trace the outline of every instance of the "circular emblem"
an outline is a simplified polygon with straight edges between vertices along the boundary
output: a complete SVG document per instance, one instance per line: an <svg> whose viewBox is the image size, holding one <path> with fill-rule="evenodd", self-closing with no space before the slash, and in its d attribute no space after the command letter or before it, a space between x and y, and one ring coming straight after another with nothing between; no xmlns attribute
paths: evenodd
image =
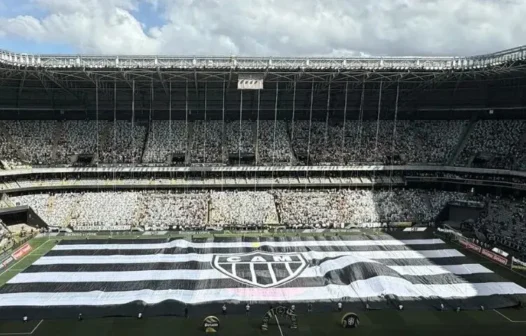
<svg viewBox="0 0 526 336"><path fill-rule="evenodd" d="M341 324L343 328L355 328L359 326L359 317L354 313L347 313L342 317L341 322Z"/></svg>
<svg viewBox="0 0 526 336"><path fill-rule="evenodd" d="M219 319L215 316L207 316L203 321L203 326L206 333L215 333L219 329L220 323Z"/></svg>

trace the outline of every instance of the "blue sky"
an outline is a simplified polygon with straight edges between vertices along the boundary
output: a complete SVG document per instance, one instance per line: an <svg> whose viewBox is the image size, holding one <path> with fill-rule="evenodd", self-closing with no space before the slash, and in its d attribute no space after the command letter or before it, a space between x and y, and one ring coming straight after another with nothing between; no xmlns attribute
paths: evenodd
<svg viewBox="0 0 526 336"><path fill-rule="evenodd" d="M48 42L44 43L40 43L18 36L13 36L9 34L4 35L0 34L0 48L16 52L45 53L73 53L75 50L74 46L57 43L52 43ZM23 15L29 15L40 19L44 17L46 13L41 7L37 6L30 0L0 0L0 18L11 18Z"/></svg>
<svg viewBox="0 0 526 336"><path fill-rule="evenodd" d="M373 0L301 0L301 4L294 0L0 0L0 48L20 52L37 53L146 54L299 56L386 55L468 55L490 52L526 44L526 27L522 23L526 13L526 0Z"/></svg>
<svg viewBox="0 0 526 336"><path fill-rule="evenodd" d="M73 44L61 42L58 38L55 42L40 42L19 36L6 35L0 38L0 48L16 52L25 52L43 54L72 54L80 52ZM28 0L0 0L3 5L0 5L0 16L7 17L16 17L22 15L27 15L41 20L51 13L45 10L40 6L36 6L34 1ZM133 11L133 15L144 25L146 29L167 23L152 3L146 2L141 2L137 4L137 9Z"/></svg>

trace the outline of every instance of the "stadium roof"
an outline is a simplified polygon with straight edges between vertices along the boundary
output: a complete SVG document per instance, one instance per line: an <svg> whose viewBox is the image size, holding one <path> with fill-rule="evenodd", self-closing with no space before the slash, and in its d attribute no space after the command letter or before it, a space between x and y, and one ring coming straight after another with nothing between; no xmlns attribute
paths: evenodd
<svg viewBox="0 0 526 336"><path fill-rule="evenodd" d="M137 101L141 109L168 110L170 100L174 101L172 109L181 111L196 110L239 110L241 98L236 85L243 75L253 74L262 78L264 85L261 95L261 108L268 110L309 109L311 99L315 102L314 110L328 111L327 95L334 96L330 103L330 109L343 109L344 98L348 92L349 108L358 108L364 89L374 91L383 90L382 99L391 107L394 103L398 85L400 85L401 106L450 108L457 106L478 108L524 106L526 99L521 93L526 84L526 45L490 54L464 57L344 57L340 58L226 57L48 55L35 55L15 53L0 50L0 110L44 109L85 110L129 110L129 101ZM376 109L378 99L366 93L366 109ZM251 110L255 109L256 96L246 93L244 100L251 99ZM438 93L430 97L427 93L434 90ZM278 90L280 94L279 103L275 103Z"/></svg>
<svg viewBox="0 0 526 336"><path fill-rule="evenodd" d="M13 53L8 51L0 50L0 62L9 65L21 67L54 68L87 68L91 69L106 68L124 69L145 68L198 69L226 69L249 70L291 70L295 69L314 70L350 70L357 69L376 70L385 69L408 70L460 70L477 69L509 65L511 63L526 60L526 46L519 47L485 55L461 57L439 57L417 56L391 57L359 57L325 58L313 57L309 58L269 57L201 57L155 56L106 56L84 55L34 55L22 53Z"/></svg>

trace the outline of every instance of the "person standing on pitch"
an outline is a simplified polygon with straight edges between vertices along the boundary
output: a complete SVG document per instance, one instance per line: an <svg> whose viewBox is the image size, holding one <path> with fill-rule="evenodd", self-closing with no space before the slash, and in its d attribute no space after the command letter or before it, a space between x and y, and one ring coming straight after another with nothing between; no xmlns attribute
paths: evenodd
<svg viewBox="0 0 526 336"><path fill-rule="evenodd" d="M342 310L342 303L340 302L338 302L337 306L338 312L341 312Z"/></svg>
<svg viewBox="0 0 526 336"><path fill-rule="evenodd" d="M251 304L247 303L245 309L246 307L246 315L248 316L250 313L250 305Z"/></svg>
<svg viewBox="0 0 526 336"><path fill-rule="evenodd" d="M187 319L189 315L188 311L188 307L185 307L184 312L185 319L186 317Z"/></svg>
<svg viewBox="0 0 526 336"><path fill-rule="evenodd" d="M308 312L308 313L312 313L312 305L313 304L309 303L307 308Z"/></svg>
<svg viewBox="0 0 526 336"><path fill-rule="evenodd" d="M225 317L227 314L227 309L226 304L223 304L222 309L222 313Z"/></svg>

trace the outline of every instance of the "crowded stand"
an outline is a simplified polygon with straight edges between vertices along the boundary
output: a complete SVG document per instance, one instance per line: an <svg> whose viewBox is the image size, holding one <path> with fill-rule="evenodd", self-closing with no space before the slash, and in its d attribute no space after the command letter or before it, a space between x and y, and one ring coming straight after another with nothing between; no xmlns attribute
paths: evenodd
<svg viewBox="0 0 526 336"><path fill-rule="evenodd" d="M290 131L293 135L292 140L292 146L297 157L305 157L309 154L312 162L319 163L330 163L343 157L341 150L341 144L336 143L341 136L336 134L337 133L333 126L329 126L327 123L314 121L312 122L301 120L290 124ZM337 138L331 136L333 136L339 136Z"/></svg>
<svg viewBox="0 0 526 336"><path fill-rule="evenodd" d="M476 122L466 141L465 147L458 157L457 164L462 165L468 165L478 156L484 160L477 160L478 165L485 167L508 169L512 168L520 153L519 146L526 132L526 122L522 120L483 120Z"/></svg>
<svg viewBox="0 0 526 336"><path fill-rule="evenodd" d="M414 121L400 120L398 121L373 121L351 122L345 125L345 142L346 146L343 154L348 162L374 162L389 163L392 159L394 164L407 163L444 163L451 154L466 123L455 121ZM342 133L338 131L335 136ZM342 142L340 135L338 141Z"/></svg>
<svg viewBox="0 0 526 336"><path fill-rule="evenodd" d="M17 146L19 152L25 159L27 161L33 164L40 165L54 162L52 157L53 153L53 141L55 137L55 133L58 123L57 121L39 120L35 121L21 120L23 121L12 120L4 122L5 129L3 131L8 133L11 139L11 142Z"/></svg>
<svg viewBox="0 0 526 336"><path fill-rule="evenodd" d="M399 156L398 163L444 163L449 157L457 144L461 134L467 123L462 121L414 121L400 120L396 122L383 120L381 121L351 121L344 123L330 123L315 121L298 121L291 123L292 145L297 156L308 157L311 164L369 163L373 162L390 163L389 156Z"/></svg>
<svg viewBox="0 0 526 336"><path fill-rule="evenodd" d="M84 120L80 121L73 120L63 122L63 127L62 136L58 139L57 154L57 158L59 162L66 163L70 163L70 156L82 154L93 154L97 152L98 140L97 135L101 133L98 131L106 127L107 122L105 121Z"/></svg>
<svg viewBox="0 0 526 336"><path fill-rule="evenodd" d="M496 241L504 245L516 245L522 254L526 255L526 199L502 198L498 197L487 202L488 205L483 214L474 224L475 229L483 233L491 241Z"/></svg>
<svg viewBox="0 0 526 336"><path fill-rule="evenodd" d="M258 148L258 157L257 159L260 164L281 164L285 163L290 164L293 160L292 147L291 149L290 139L285 121L275 120L276 121L268 120L261 120L259 123L259 129L258 133L259 135L257 144Z"/></svg>
<svg viewBox="0 0 526 336"><path fill-rule="evenodd" d="M339 191L334 190L305 192L289 191L276 191L276 202L282 222L294 225L308 224L321 227L334 226L350 223L409 222L420 223L427 223L432 222L447 203L455 199L472 199L469 194L441 191L431 192L423 190L415 190L395 189L387 191L381 190L376 191L361 189L344 189Z"/></svg>
<svg viewBox="0 0 526 336"><path fill-rule="evenodd" d="M225 123L225 138L227 150L229 155L254 155L255 149L255 123L250 121L240 121L235 122L231 122Z"/></svg>
<svg viewBox="0 0 526 336"><path fill-rule="evenodd" d="M68 224L72 214L73 209L79 204L79 194L75 193L59 193L55 194L32 194L14 197L10 198L15 205L29 205L49 226L65 226Z"/></svg>
<svg viewBox="0 0 526 336"><path fill-rule="evenodd" d="M101 163L169 163L170 156L175 154L185 157L184 161L199 164L209 163L224 164L230 156L254 156L258 164L265 165L388 163L401 164L446 164L456 157L455 165L511 169L524 167L526 122L519 120L446 121L440 120L372 120L339 122L262 120L258 121L151 121L149 127L143 122L90 120L72 121L11 121L2 121L3 128L0 132L0 157L5 167L20 168L23 161L36 165L68 164L73 161L72 155L94 154ZM286 190L277 188L269 191L188 192L181 193L145 192L121 192L36 194L12 197L10 202L3 201L1 206L30 205L49 225L76 228L114 226L126 227L143 226L157 231L175 222L184 227L198 227L204 224L217 225L258 225L279 223L296 227L341 227L350 223L402 222L431 223L448 202L459 200L485 201L489 208L475 224L475 229L485 233L494 240L510 241L521 246L526 245L526 228L523 216L526 205L522 199L497 199L450 191L427 191L416 189L380 189ZM310 185L327 182L350 183L354 177L336 172L320 176L265 174L245 176L219 176L215 179L222 184L240 185L255 182L273 185L298 184ZM1 189L31 188L42 186L113 185L116 179L114 175L103 177L83 177L78 180L57 176L43 180L22 179L2 182ZM142 176L136 179L125 177L127 184L186 184L211 182L214 177L186 176L172 177ZM452 179L481 179L469 173L414 172L413 176L428 176ZM524 184L524 178L486 174L483 179Z"/></svg>
<svg viewBox="0 0 526 336"><path fill-rule="evenodd" d="M5 131L0 130L0 159L8 169L19 167L22 164L19 155L18 151L14 144L10 140L6 134L4 134Z"/></svg>
<svg viewBox="0 0 526 336"><path fill-rule="evenodd" d="M273 196L270 192L232 191L225 192L215 192L210 194L210 211L209 224L221 224L240 225L261 224L275 224L279 223L278 216Z"/></svg>
<svg viewBox="0 0 526 336"><path fill-rule="evenodd" d="M111 226L126 226L136 221L135 215L135 211L138 201L138 194L133 192L124 192L120 193L110 192L104 192L100 193L84 193L77 199L77 203L72 208L70 225L73 227L98 226L110 225Z"/></svg>
<svg viewBox="0 0 526 336"><path fill-rule="evenodd" d="M223 163L223 123L220 121L211 120L209 121L198 121L194 122L192 131L193 135L191 141L191 161L198 164L209 163Z"/></svg>
<svg viewBox="0 0 526 336"><path fill-rule="evenodd" d="M219 227L227 226L284 225L293 228L339 228L357 225L404 222L425 224L434 223L445 207L453 201L474 202L488 205L473 225L475 231L484 233L490 241L494 241L523 249L526 244L526 220L524 216L526 207L525 199L436 190L391 188L387 189L340 189L281 189L254 191L187 191L180 193L153 191L131 192L99 192L36 194L13 196L4 200L7 206L29 205L48 225L56 227L69 227L75 230L106 230L118 228L124 230L141 227L147 230L167 230L172 224L182 228L204 228L208 225Z"/></svg>
<svg viewBox="0 0 526 336"><path fill-rule="evenodd" d="M355 189L306 190L277 189L264 191L187 192L183 193L143 192L102 192L39 194L12 197L11 201L18 205L29 205L52 226L125 225L165 225L169 222L184 225L226 224L231 225L260 224L271 224L300 225L326 227L339 227L343 224L352 223L400 222L405 221L424 223L432 222L447 203L453 200L471 200L476 199L469 194L455 192L399 189L385 190Z"/></svg>
<svg viewBox="0 0 526 336"><path fill-rule="evenodd" d="M8 229L0 219L0 253L4 251L11 246L11 237L10 233Z"/></svg>
<svg viewBox="0 0 526 336"><path fill-rule="evenodd" d="M2 163L5 169L13 169L22 168L23 164L19 158L17 150L12 147L7 141L0 140L0 154Z"/></svg>
<svg viewBox="0 0 526 336"><path fill-rule="evenodd" d="M405 120L396 122L396 129L395 154L402 156L405 162L412 163L426 163L437 164L446 163L457 145L463 131L468 123L464 121L444 121L436 120L420 121L422 120L410 121Z"/></svg>
<svg viewBox="0 0 526 336"><path fill-rule="evenodd" d="M391 120L335 121L319 121L297 120L293 122L279 120L241 121L177 121L153 120L148 128L145 122L89 120L53 121L19 121L9 120L1 122L5 126L0 133L0 158L5 166L12 168L21 167L23 161L35 165L70 164L74 161L74 155L98 153L98 162L105 163L165 164L170 162L171 155L177 155L182 163L212 163L221 164L227 162L228 157L254 155L258 165L307 164L368 164L372 163L417 164L446 164L456 156L455 164L462 166L470 165L493 168L523 169L526 156L526 122L518 120L481 120L474 122L472 128L469 121L419 120ZM459 148L459 155L454 155Z"/></svg>
<svg viewBox="0 0 526 336"><path fill-rule="evenodd" d="M167 163L169 155L185 153L187 149L187 123L183 121L154 120L151 124L143 158L143 163Z"/></svg>
<svg viewBox="0 0 526 336"><path fill-rule="evenodd" d="M141 161L144 144L146 140L146 135L147 129L145 125L121 120L118 120L114 123L109 123L101 135L101 147L99 147L101 151L99 161L106 163L140 163Z"/></svg>
<svg viewBox="0 0 526 336"><path fill-rule="evenodd" d="M295 227L308 226L322 227L326 228L335 224L339 225L344 222L342 211L344 206L340 192L332 191L297 192L285 190L279 190L274 192L276 193L276 203L279 215L282 222Z"/></svg>
<svg viewBox="0 0 526 336"><path fill-rule="evenodd" d="M148 229L165 229L174 224L193 227L202 225L206 220L208 201L207 194L202 192L178 194L151 192L143 192L139 194L138 207L137 221L143 225Z"/></svg>

